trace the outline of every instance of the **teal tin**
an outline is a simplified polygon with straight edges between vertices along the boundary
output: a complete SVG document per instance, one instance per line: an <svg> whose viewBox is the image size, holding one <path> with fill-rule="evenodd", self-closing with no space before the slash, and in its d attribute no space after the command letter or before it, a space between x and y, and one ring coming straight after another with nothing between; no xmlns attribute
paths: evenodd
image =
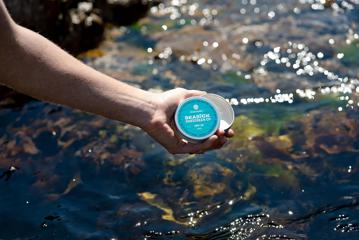
<svg viewBox="0 0 359 240"><path fill-rule="evenodd" d="M201 96L188 98L181 102L177 108L175 115L175 121L177 129L177 133L184 139L190 142L195 142L193 143L201 142L213 135L219 129L228 130L233 123L234 115L232 107L225 99L218 95L212 94L208 94Z"/></svg>

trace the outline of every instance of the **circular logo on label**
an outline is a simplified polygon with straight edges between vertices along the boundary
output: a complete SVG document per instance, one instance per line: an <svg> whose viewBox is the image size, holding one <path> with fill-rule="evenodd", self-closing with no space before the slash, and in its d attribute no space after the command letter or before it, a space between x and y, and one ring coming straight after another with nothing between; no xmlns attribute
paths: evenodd
<svg viewBox="0 0 359 240"><path fill-rule="evenodd" d="M219 120L217 111L214 105L208 101L204 99L200 98L191 98L180 105L176 112L176 123L179 130L182 134L189 138L194 139L204 139L212 135L217 129L219 124Z"/></svg>

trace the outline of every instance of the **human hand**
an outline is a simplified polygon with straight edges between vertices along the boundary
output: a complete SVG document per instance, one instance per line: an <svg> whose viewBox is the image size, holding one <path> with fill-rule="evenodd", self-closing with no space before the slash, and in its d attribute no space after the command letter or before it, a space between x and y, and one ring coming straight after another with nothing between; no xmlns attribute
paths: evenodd
<svg viewBox="0 0 359 240"><path fill-rule="evenodd" d="M144 128L147 133L164 147L165 147L167 151L173 154L196 153L203 153L210 150L221 148L226 142L227 138L233 137L234 133L232 129L228 131L218 130L215 135L211 136L203 142L199 143L190 143L177 136L175 132L175 128L174 115L177 107L181 101L189 97L196 96L200 96L206 93L202 91L192 90L188 90L181 88L177 88L156 95L154 101L157 107L152 117L149 125Z"/></svg>

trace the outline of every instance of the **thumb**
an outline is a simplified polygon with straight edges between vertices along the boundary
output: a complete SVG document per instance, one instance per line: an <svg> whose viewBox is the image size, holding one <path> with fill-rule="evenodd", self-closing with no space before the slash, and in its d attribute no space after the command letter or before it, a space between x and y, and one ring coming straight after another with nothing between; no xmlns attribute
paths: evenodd
<svg viewBox="0 0 359 240"><path fill-rule="evenodd" d="M202 96L206 94L208 92L196 90L187 90L185 94L185 98L187 98L197 96Z"/></svg>

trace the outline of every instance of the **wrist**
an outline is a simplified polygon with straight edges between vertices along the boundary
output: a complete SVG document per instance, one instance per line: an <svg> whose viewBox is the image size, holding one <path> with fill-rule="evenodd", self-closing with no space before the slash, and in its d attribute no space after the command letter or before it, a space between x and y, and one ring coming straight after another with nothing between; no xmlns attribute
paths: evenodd
<svg viewBox="0 0 359 240"><path fill-rule="evenodd" d="M133 117L133 123L129 122L129 123L138 127L142 129L147 132L148 132L155 127L157 121L157 117L156 117L161 108L162 102L161 96L160 94L142 90L144 92L141 94L143 97L143 101L138 107L138 113L134 116Z"/></svg>

